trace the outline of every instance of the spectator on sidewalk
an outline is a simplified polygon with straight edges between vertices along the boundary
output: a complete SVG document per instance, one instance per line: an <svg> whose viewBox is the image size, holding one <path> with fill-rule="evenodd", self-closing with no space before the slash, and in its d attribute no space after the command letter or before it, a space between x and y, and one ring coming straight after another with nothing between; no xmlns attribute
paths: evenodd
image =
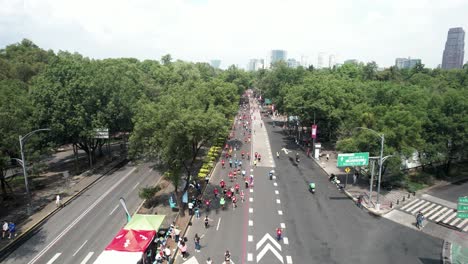
<svg viewBox="0 0 468 264"><path fill-rule="evenodd" d="M356 171L353 176L353 185L356 185L358 174L358 172Z"/></svg>
<svg viewBox="0 0 468 264"><path fill-rule="evenodd" d="M363 204L362 206L363 201L363 197L364 196L360 195L357 200L357 206L361 209L363 208Z"/></svg>
<svg viewBox="0 0 468 264"><path fill-rule="evenodd" d="M57 194L56 197L56 207L60 207L61 205L61 198L59 194Z"/></svg>
<svg viewBox="0 0 468 264"><path fill-rule="evenodd" d="M180 233L181 231L177 225L174 229L174 236L175 236L174 240L177 244L179 241L180 237Z"/></svg>
<svg viewBox="0 0 468 264"><path fill-rule="evenodd" d="M187 246L185 242L183 241L181 241L180 245L179 243L179 248L181 252L182 257L184 261L188 258L186 258L187 256Z"/></svg>
<svg viewBox="0 0 468 264"><path fill-rule="evenodd" d="M171 257L171 251L169 246L166 246L164 250L165 260L166 258L167 263L170 263Z"/></svg>
<svg viewBox="0 0 468 264"><path fill-rule="evenodd" d="M2 226L2 239L4 239L5 238L7 233L9 229L9 226L7 221L4 221L3 225Z"/></svg>
<svg viewBox="0 0 468 264"><path fill-rule="evenodd" d="M326 155L326 161L329 161L330 156L328 152Z"/></svg>
<svg viewBox="0 0 468 264"><path fill-rule="evenodd" d="M14 223L10 221L9 225L8 223L9 231L9 237L7 238L11 239L12 237L16 237L16 227L15 223Z"/></svg>

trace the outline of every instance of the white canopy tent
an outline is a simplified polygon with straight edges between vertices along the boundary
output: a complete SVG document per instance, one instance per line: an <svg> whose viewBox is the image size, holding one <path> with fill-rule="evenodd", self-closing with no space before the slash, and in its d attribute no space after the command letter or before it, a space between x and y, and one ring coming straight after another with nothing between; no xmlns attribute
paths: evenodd
<svg viewBox="0 0 468 264"><path fill-rule="evenodd" d="M95 264L136 264L142 257L143 252L130 252L114 251L106 250L101 253L94 263Z"/></svg>

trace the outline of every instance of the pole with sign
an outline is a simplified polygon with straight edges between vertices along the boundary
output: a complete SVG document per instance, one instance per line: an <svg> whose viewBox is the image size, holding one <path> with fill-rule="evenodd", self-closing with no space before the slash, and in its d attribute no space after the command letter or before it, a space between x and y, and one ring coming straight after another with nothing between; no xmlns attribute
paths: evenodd
<svg viewBox="0 0 468 264"><path fill-rule="evenodd" d="M345 187L346 189L348 180L348 175L350 171L350 169L351 168L347 167L345 169L346 174Z"/></svg>

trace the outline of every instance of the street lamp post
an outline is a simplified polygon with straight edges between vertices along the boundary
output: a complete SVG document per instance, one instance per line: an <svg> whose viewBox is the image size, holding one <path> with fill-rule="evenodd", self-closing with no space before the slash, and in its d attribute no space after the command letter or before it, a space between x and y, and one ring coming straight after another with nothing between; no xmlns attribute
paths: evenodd
<svg viewBox="0 0 468 264"><path fill-rule="evenodd" d="M382 169L383 157L384 139L384 135L383 133L381 134L376 131L375 130L363 127L357 127L357 129L361 129L371 131L381 139L381 146L379 160L379 171L378 180L377 193L376 210L380 210L380 199L379 201L380 195L380 189L381 177Z"/></svg>
<svg viewBox="0 0 468 264"><path fill-rule="evenodd" d="M27 171L24 152L23 149L26 140L32 135L37 132L44 131L50 131L49 127L44 129L38 129L30 132L24 136L19 135L19 139L21 156L21 163L23 170L26 190L28 202L27 211L28 215L30 215L32 211L31 205L31 197L29 188Z"/></svg>

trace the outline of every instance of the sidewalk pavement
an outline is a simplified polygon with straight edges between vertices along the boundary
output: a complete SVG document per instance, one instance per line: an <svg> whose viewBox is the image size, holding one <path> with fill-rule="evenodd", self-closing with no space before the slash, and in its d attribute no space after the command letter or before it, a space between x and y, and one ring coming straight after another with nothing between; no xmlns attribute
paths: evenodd
<svg viewBox="0 0 468 264"><path fill-rule="evenodd" d="M0 240L0 261L6 256L8 255L9 251L19 245L23 239L27 238L29 234L33 232L38 227L51 216L61 209L56 206L55 201L51 201L50 203L27 218L22 222L16 223L17 227L17 236L11 239ZM81 174L81 180L63 192L61 201L62 207L65 206L90 187L94 183L102 177L110 172L117 166L125 161L125 159L117 159L105 165L96 173L86 176L89 172L88 171Z"/></svg>

